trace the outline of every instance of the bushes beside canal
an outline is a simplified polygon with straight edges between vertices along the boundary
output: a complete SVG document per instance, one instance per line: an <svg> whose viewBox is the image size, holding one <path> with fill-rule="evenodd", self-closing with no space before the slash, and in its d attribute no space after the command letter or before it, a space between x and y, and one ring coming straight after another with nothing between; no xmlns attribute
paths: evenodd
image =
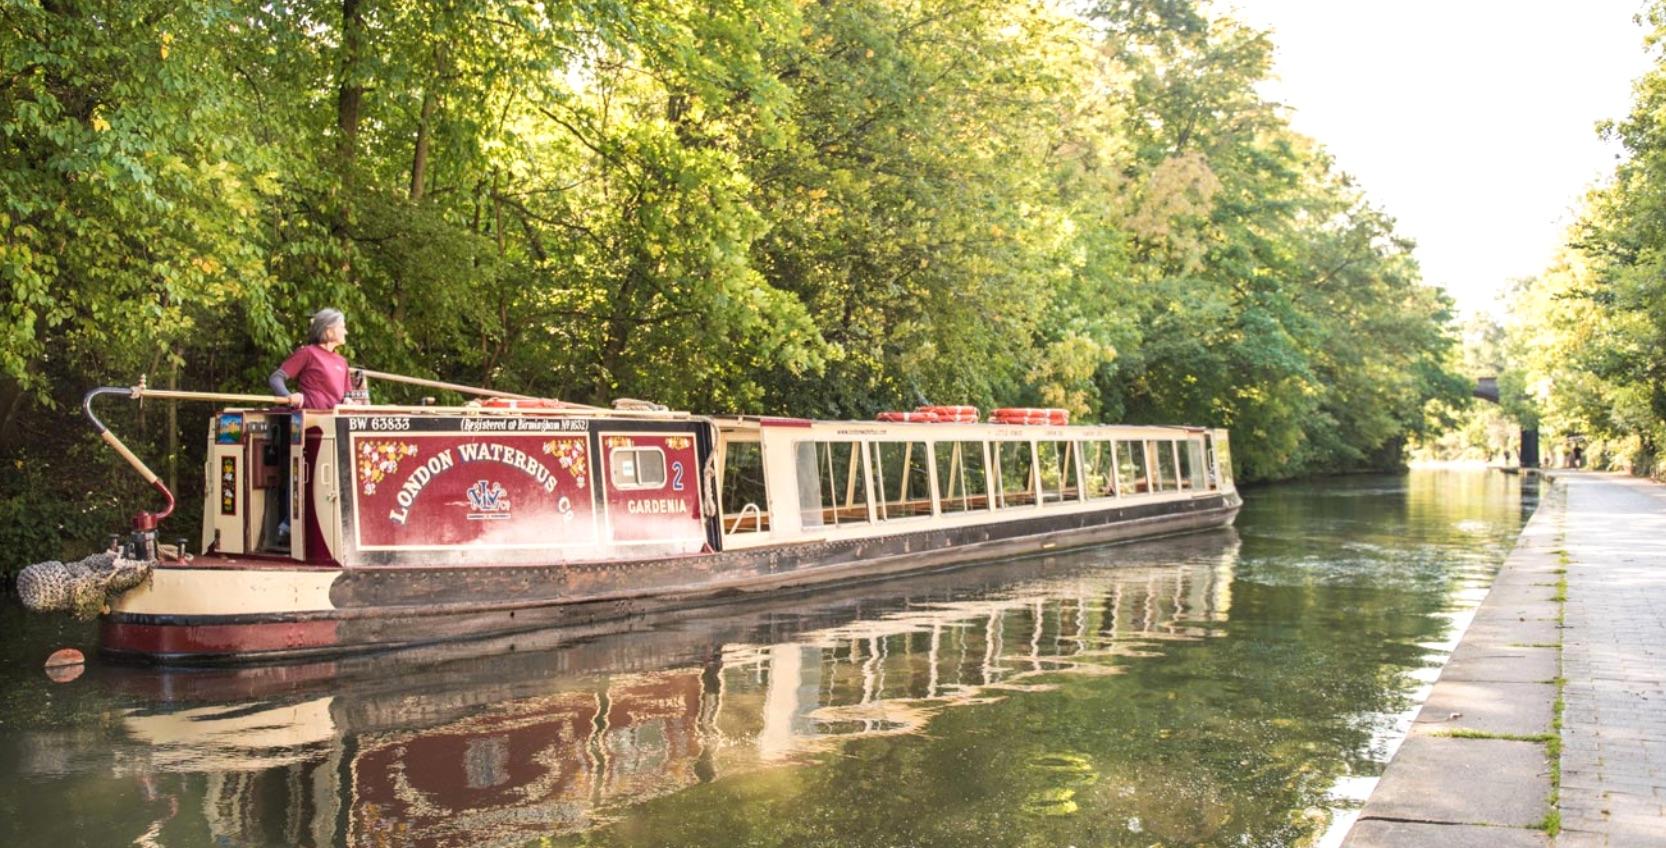
<svg viewBox="0 0 1666 848"><path fill-rule="evenodd" d="M250 392L300 339L308 312L330 304L349 314L352 360L371 367L590 402L635 395L698 410L855 417L926 402L1066 406L1080 419L1228 425L1241 478L1262 479L1393 464L1401 438L1424 429L1430 398L1462 399L1463 385L1448 372L1447 301L1420 281L1408 244L1313 141L1298 135L1256 89L1272 62L1270 38L1195 2L1106 2L1082 12L996 0L808 4L775 0L410 4L349 0L274 5L233 0L12 4L0 13L0 401L1 545L19 561L85 547L93 527L119 526L127 477L87 437L73 406L87 386L135 381ZM197 507L204 409L150 409L145 420L118 418L153 465L176 467L186 509Z"/></svg>

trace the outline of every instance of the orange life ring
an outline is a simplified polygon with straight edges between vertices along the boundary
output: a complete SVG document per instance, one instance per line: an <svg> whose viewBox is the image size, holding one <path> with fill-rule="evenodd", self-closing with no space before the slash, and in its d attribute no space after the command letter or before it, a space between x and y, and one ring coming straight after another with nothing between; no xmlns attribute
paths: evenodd
<svg viewBox="0 0 1666 848"><path fill-rule="evenodd" d="M939 416L934 413L917 411L913 412L889 411L877 413L876 417L877 421L889 422L935 423L940 421Z"/></svg>
<svg viewBox="0 0 1666 848"><path fill-rule="evenodd" d="M999 408L991 411L990 421L994 423L1006 424L1063 426L1069 423L1069 411L1061 408Z"/></svg>
<svg viewBox="0 0 1666 848"><path fill-rule="evenodd" d="M556 399L491 397L481 402L481 407L499 409L561 409L568 405L564 402Z"/></svg>
<svg viewBox="0 0 1666 848"><path fill-rule="evenodd" d="M957 423L977 423L979 419L979 411L975 406L957 405L925 405L917 408L918 412L936 414L940 422Z"/></svg>

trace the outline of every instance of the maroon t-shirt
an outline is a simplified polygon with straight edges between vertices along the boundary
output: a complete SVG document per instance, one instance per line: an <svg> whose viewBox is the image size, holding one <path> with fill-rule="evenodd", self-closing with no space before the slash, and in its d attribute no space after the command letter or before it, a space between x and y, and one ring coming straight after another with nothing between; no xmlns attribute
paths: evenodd
<svg viewBox="0 0 1666 848"><path fill-rule="evenodd" d="M342 402L350 388L349 366L345 357L317 345L307 345L300 348L281 364L280 369L287 378L297 380L305 409L332 410Z"/></svg>

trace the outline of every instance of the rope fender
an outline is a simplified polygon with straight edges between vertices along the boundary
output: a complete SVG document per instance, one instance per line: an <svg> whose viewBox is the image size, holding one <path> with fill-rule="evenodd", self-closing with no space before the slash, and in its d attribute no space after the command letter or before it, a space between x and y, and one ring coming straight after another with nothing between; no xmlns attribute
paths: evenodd
<svg viewBox="0 0 1666 848"><path fill-rule="evenodd" d="M31 564L20 572L16 581L16 590L19 598L26 608L36 612L70 612L79 620L89 620L96 617L111 599L139 585L149 578L155 566L155 560L132 560L124 558L114 551L105 551L71 563L52 560Z"/></svg>

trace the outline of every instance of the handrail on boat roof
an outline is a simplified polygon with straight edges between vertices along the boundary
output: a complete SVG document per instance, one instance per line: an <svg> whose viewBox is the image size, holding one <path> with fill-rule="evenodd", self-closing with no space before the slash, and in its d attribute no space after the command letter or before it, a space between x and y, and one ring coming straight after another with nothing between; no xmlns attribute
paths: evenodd
<svg viewBox="0 0 1666 848"><path fill-rule="evenodd" d="M571 418L576 417L636 419L684 419L697 417L688 412L676 410L623 410L584 406L568 408L503 408L474 405L450 406L430 405L344 404L329 410L305 410L309 415L358 416L374 415L427 416L450 415ZM259 407L226 407L227 412L265 412L269 408Z"/></svg>
<svg viewBox="0 0 1666 848"><path fill-rule="evenodd" d="M851 426L896 428L912 432L935 432L967 427L999 427L1005 430L1026 431L1085 430L1103 430L1108 429L1165 432L1182 431L1193 433L1206 433L1218 428L1178 424L1130 424L1111 422L1075 422L1063 425L1041 424L1014 424L989 421L967 422L896 422L867 419L772 419L776 421L795 420L811 426ZM771 420L766 418L761 421L766 427ZM757 427L757 418L750 422ZM730 419L720 419L727 423Z"/></svg>
<svg viewBox="0 0 1666 848"><path fill-rule="evenodd" d="M677 410L616 410L606 407L587 407L578 403L569 407L530 408L496 407L484 407L475 403L467 403L461 407L413 407L388 403L363 403L363 405L344 405L327 411L340 415L372 415L394 413L401 415L429 415L433 413L465 413L469 415L514 415L518 417L547 418L694 418L694 414Z"/></svg>

